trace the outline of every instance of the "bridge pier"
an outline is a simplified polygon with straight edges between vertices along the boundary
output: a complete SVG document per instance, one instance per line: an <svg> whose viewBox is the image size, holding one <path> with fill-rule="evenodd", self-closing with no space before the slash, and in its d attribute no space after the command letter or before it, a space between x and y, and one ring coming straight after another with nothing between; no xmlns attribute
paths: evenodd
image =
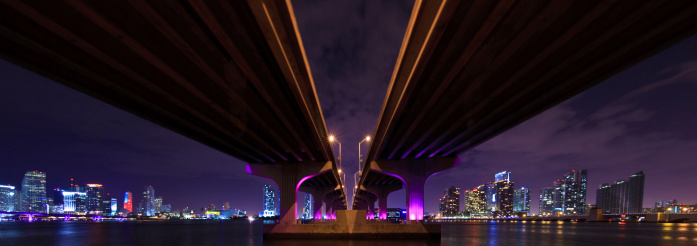
<svg viewBox="0 0 697 246"><path fill-rule="evenodd" d="M280 194L279 224L295 224L297 216L297 194L301 184L306 180L313 177L332 170L332 162L278 162L276 163L267 164L253 163L247 164L246 169L247 173L262 177L268 178L272 180L279 186Z"/></svg>
<svg viewBox="0 0 697 246"><path fill-rule="evenodd" d="M385 173L400 178L403 182L406 190L407 220L415 221L423 220L423 214L424 210L423 206L424 190L424 186L429 177L439 172L460 165L460 157L450 157L448 158L410 159L402 160L379 160L371 162L371 168L375 171ZM381 218L383 212L381 207Z"/></svg>
<svg viewBox="0 0 697 246"><path fill-rule="evenodd" d="M377 186L363 185L362 188L363 189L376 195L376 198L378 202L378 219L383 220L387 220L387 198L389 194L395 191L399 190L403 188L403 186ZM373 209L374 212L374 206Z"/></svg>
<svg viewBox="0 0 697 246"><path fill-rule="evenodd" d="M316 186L312 187L301 187L301 191L305 192L310 193L313 198L313 218L318 219L322 219L322 206L324 202L326 202L325 196L329 193L336 190L336 189L340 189L340 186L331 187L329 186Z"/></svg>

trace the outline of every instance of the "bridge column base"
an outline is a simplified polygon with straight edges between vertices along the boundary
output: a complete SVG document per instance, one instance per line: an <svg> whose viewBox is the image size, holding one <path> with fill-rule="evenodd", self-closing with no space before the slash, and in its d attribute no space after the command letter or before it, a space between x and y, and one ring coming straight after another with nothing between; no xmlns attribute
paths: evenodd
<svg viewBox="0 0 697 246"><path fill-rule="evenodd" d="M361 188L376 195L378 203L378 219L383 220L387 220L387 198L390 193L399 190L403 188L403 186L375 186L363 185ZM374 211L374 206L373 209Z"/></svg>
<svg viewBox="0 0 697 246"><path fill-rule="evenodd" d="M313 177L325 172L332 170L332 162L295 162L293 163L279 163L263 164L253 163L247 164L246 169L247 173L262 177L268 178L272 180L279 186L280 194L280 206L279 223L284 224L295 224L297 216L296 202L298 190L300 186L305 180Z"/></svg>
<svg viewBox="0 0 697 246"><path fill-rule="evenodd" d="M412 159L402 160L380 160L371 162L371 169L398 177L403 180L406 190L407 220L423 220L423 209L424 185L428 178L434 174L459 165L460 161L460 157L453 157L449 158ZM382 217L382 210L380 212Z"/></svg>

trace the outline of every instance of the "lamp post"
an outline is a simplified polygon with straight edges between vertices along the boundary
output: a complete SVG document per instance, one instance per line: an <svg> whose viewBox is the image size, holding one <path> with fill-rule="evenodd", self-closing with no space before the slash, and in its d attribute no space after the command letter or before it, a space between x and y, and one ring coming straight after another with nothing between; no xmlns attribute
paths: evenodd
<svg viewBox="0 0 697 246"><path fill-rule="evenodd" d="M359 142L358 146L359 154L359 164L358 171L359 177L362 173L362 171L361 164L363 160L362 161L361 148L361 144L365 141L370 141L370 137L368 136L366 136L363 140Z"/></svg>

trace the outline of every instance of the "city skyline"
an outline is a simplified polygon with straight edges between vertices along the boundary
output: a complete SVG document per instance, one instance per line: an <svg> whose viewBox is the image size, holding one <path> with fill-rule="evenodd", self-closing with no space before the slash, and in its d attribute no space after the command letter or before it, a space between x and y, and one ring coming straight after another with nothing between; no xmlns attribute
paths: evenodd
<svg viewBox="0 0 697 246"><path fill-rule="evenodd" d="M682 186L680 182L696 175L697 156L689 151L697 148L697 116L690 113L697 111L693 93L697 87L697 37L691 37L629 69L461 155L464 164L432 177L426 184L425 211L435 211L442 190L454 184L459 187L474 187L489 180L489 174L501 170L511 170L517 185L531 188L531 197L537 197L540 189L570 168L585 167L589 170L588 197L594 198L598 185L616 180L642 170L647 173L644 205L675 198L682 203L696 203L697 199L691 191L697 189L693 183ZM31 170L43 170L48 173L48 188L67 187L66 179L73 176L82 183L110 183L108 190L121 194L129 190L138 193L145 183L158 187L177 209L186 206L196 208L212 203L219 204L237 197L249 197L238 206L252 212L262 205L255 192L270 180L247 175L244 170L244 163L191 140L2 60L0 66L4 78L1 84L0 113L6 116L0 123L0 146L3 151L1 182L19 187L22 179L16 174ZM366 3L339 2L340 8L323 3L294 2L294 8L327 126L343 143L344 167L354 173L358 163L356 143L373 132L413 2L375 2ZM404 190L390 194L388 207L404 207ZM539 207L534 198L530 207L533 212Z"/></svg>

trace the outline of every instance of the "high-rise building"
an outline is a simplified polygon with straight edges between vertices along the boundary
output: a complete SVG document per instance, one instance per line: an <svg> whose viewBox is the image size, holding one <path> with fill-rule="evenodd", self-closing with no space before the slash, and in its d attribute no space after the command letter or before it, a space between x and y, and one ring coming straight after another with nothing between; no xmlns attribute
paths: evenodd
<svg viewBox="0 0 697 246"><path fill-rule="evenodd" d="M644 177L644 173L641 171L632 175L631 174L629 181L622 180L617 181L613 184L605 184L601 185L596 194L596 205L604 213L614 214L631 213L639 213L643 212L643 199Z"/></svg>
<svg viewBox="0 0 697 246"><path fill-rule="evenodd" d="M496 210L492 211L492 215L496 217L506 217L512 215L513 209L513 200L514 182L511 182L506 179L502 180L494 183L496 187L496 196L494 197L494 201L496 205Z"/></svg>
<svg viewBox="0 0 697 246"><path fill-rule="evenodd" d="M267 217L272 217L276 215L275 198L275 193L273 189L271 189L269 185L264 185L264 200L263 204L264 204L262 216Z"/></svg>
<svg viewBox="0 0 697 246"><path fill-rule="evenodd" d="M489 182L485 184L484 183L485 188L486 198L486 208L488 212L491 212L497 210L496 205L496 186L493 182Z"/></svg>
<svg viewBox="0 0 697 246"><path fill-rule="evenodd" d="M169 213L171 212L171 204L163 204L162 207L162 212Z"/></svg>
<svg viewBox="0 0 697 246"><path fill-rule="evenodd" d="M487 212L486 203L486 185L482 185L477 188L470 190L465 191L465 212L470 214L470 216L473 216L485 214Z"/></svg>
<svg viewBox="0 0 697 246"><path fill-rule="evenodd" d="M458 215L459 213L460 188L452 186L444 190L444 195L441 200L443 203L443 216L448 217L453 217Z"/></svg>
<svg viewBox="0 0 697 246"><path fill-rule="evenodd" d="M34 171L27 171L24 176L22 181L21 202L21 207L23 212L28 212L43 213L47 212L46 181L46 175L44 172Z"/></svg>
<svg viewBox="0 0 697 246"><path fill-rule="evenodd" d="M554 209L554 200L555 188L553 187L546 187L542 189L541 189L540 193L539 210L540 215L549 215L553 213Z"/></svg>
<svg viewBox="0 0 697 246"><path fill-rule="evenodd" d="M105 215L106 216L110 216L112 212L111 207L111 200L107 198L102 200L101 209L102 209L101 214Z"/></svg>
<svg viewBox="0 0 697 246"><path fill-rule="evenodd" d="M304 206L303 208L302 219L311 219L313 218L312 205L311 195L309 193L305 193Z"/></svg>
<svg viewBox="0 0 697 246"><path fill-rule="evenodd" d="M587 169L581 169L580 171L573 170L569 173L565 174L563 178L554 181L553 192L551 200L553 208L553 212L564 214L586 214L586 205Z"/></svg>
<svg viewBox="0 0 697 246"><path fill-rule="evenodd" d="M510 182L510 172L505 171L495 174L495 182L503 181Z"/></svg>
<svg viewBox="0 0 697 246"><path fill-rule="evenodd" d="M53 191L53 204L56 205L60 205L64 204L64 198L62 192L62 191L64 191L59 188L55 188Z"/></svg>
<svg viewBox="0 0 697 246"><path fill-rule="evenodd" d="M103 206L104 201L103 196L103 186L100 184L87 184L86 189L86 199L87 199L86 203L87 213L90 214L102 214L105 212L105 208Z"/></svg>
<svg viewBox="0 0 697 246"><path fill-rule="evenodd" d="M163 203L162 197L159 197L155 198L155 212L158 213L162 212L162 201Z"/></svg>
<svg viewBox="0 0 697 246"><path fill-rule="evenodd" d="M15 210L15 202L16 198L15 197L16 193L15 188L14 186L6 185L0 185L0 212L14 212Z"/></svg>
<svg viewBox="0 0 697 246"><path fill-rule="evenodd" d="M143 197L143 204L142 202L143 210L143 215L148 216L154 216L155 214L155 195L154 188L151 186L146 186L145 188L144 186Z"/></svg>
<svg viewBox="0 0 697 246"><path fill-rule="evenodd" d="M87 195L85 191L81 187L73 186L71 190L66 190L62 191L64 203L63 209L65 213L74 214L86 214L86 206L85 204L87 199Z"/></svg>
<svg viewBox="0 0 697 246"><path fill-rule="evenodd" d="M124 197L124 201L123 206L125 210L129 213L133 212L132 207L132 201L133 203L132 197L132 193L128 191L126 191Z"/></svg>
<svg viewBox="0 0 697 246"><path fill-rule="evenodd" d="M117 199L115 198L111 198L110 201L110 209L111 211L110 216L115 216L118 210L118 206Z"/></svg>
<svg viewBox="0 0 697 246"><path fill-rule="evenodd" d="M514 191L513 203L514 203L513 207L513 211L516 212L525 212L529 213L530 209L530 190L527 188L523 187L520 189L518 189Z"/></svg>

